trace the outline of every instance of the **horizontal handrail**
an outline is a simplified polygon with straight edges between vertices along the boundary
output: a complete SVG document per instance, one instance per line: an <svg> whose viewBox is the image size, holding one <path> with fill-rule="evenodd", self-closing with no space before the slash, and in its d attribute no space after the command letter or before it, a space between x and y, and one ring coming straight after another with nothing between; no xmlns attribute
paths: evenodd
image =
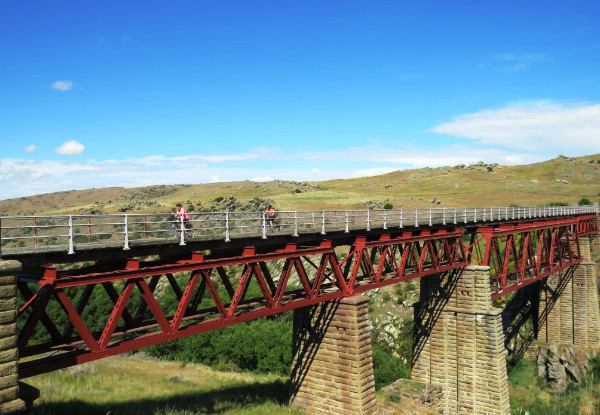
<svg viewBox="0 0 600 415"><path fill-rule="evenodd" d="M194 238L205 237L229 241L233 237L258 237L267 238L273 234L296 236L300 234L319 232L323 234L333 231L339 231L404 228L454 224L459 225L501 221L558 217L599 213L598 205L582 206L524 206L449 208L397 209L294 211L278 211L273 219L262 212L189 212L190 218L189 223L193 228ZM112 246L121 244L124 249L129 249L129 243L144 240L161 240L172 238L179 240L181 245L186 245L187 222L174 213L130 213L118 214L23 216L0 216L0 259L3 249L18 252L20 248L39 248L41 249L68 247L68 253L74 253L75 249L89 243L108 243Z"/></svg>

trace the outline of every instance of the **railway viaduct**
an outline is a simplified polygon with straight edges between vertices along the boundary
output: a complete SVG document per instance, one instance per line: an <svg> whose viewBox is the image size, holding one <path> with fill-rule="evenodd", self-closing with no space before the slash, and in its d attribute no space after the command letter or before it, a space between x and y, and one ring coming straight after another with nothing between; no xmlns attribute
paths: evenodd
<svg viewBox="0 0 600 415"><path fill-rule="evenodd" d="M600 347L600 326L596 266L591 257L598 226L598 207L564 206L361 211L282 212L273 224L260 213L213 212L192 214L193 234L186 237L186 225L163 214L25 217L0 217L0 414L20 413L26 407L19 394L20 379L289 310L294 310L292 389L291 403L315 414L376 414L367 291L414 278L420 281L420 299L416 306L411 379L442 388L443 394L440 410L445 414L510 414L502 309L493 306L493 299L509 296L526 287L535 287L538 342L550 344L569 344L591 349ZM84 316L88 299L101 293L112 305L108 316ZM161 301L156 288L172 290L179 302L170 310ZM63 326L47 312L53 305L64 312Z"/></svg>

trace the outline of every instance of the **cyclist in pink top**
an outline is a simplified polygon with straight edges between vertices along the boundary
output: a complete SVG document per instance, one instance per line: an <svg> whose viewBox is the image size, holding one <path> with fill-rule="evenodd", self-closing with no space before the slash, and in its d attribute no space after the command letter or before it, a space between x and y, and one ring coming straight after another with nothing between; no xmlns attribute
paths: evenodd
<svg viewBox="0 0 600 415"><path fill-rule="evenodd" d="M185 208L183 208L181 203L179 203L175 206L177 206L177 214L180 219L183 218L184 221L188 221L190 220L190 216Z"/></svg>
<svg viewBox="0 0 600 415"><path fill-rule="evenodd" d="M183 219L184 226L186 230L189 230L191 225L190 222L190 216L187 210L183 207L181 203L177 203L177 207L176 214L179 220Z"/></svg>

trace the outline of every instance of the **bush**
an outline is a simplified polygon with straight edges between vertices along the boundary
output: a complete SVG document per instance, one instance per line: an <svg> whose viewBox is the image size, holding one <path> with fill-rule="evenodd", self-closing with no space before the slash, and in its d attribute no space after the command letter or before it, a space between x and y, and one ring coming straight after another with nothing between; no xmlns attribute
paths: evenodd
<svg viewBox="0 0 600 415"><path fill-rule="evenodd" d="M373 357L373 366L374 370L375 386L377 390L390 384L401 378L408 378L410 374L408 367L402 363L401 359L389 353L385 349L374 342L372 355Z"/></svg>
<svg viewBox="0 0 600 415"><path fill-rule="evenodd" d="M387 210L393 209L393 204L389 203L387 203L382 207Z"/></svg>
<svg viewBox="0 0 600 415"><path fill-rule="evenodd" d="M238 324L221 329L200 334L153 346L146 350L149 355L169 360L180 360L188 362L205 364L217 368L230 367L236 367L242 370L260 373L276 373L281 375L290 374L292 358L292 322L284 318L265 318L246 323Z"/></svg>
<svg viewBox="0 0 600 415"><path fill-rule="evenodd" d="M578 205L592 205L592 203L589 199L584 197L585 198L580 199L578 203Z"/></svg>

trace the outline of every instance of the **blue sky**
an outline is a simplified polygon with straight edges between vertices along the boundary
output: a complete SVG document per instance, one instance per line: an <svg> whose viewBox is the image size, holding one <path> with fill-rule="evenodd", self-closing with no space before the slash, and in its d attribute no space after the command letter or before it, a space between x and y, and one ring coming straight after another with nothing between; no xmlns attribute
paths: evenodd
<svg viewBox="0 0 600 415"><path fill-rule="evenodd" d="M562 154L574 156L600 152L600 1L506 1L502 2L444 1L104 1L7 1L0 2L0 199L55 191L96 187L267 179L319 180L377 174L399 169L485 161L512 164L540 161Z"/></svg>

